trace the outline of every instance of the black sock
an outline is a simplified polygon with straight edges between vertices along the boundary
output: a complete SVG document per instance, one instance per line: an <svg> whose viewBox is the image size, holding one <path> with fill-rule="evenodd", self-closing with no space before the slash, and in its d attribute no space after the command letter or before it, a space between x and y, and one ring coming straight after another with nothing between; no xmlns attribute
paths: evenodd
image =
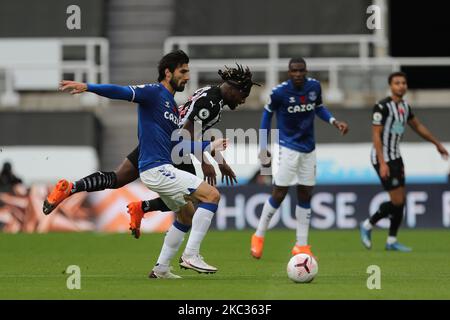
<svg viewBox="0 0 450 320"><path fill-rule="evenodd" d="M389 214L391 214L393 210L393 207L392 202L385 202L381 204L378 210L369 220L370 224L371 223L374 227L378 221L389 216Z"/></svg>
<svg viewBox="0 0 450 320"><path fill-rule="evenodd" d="M389 236L391 236L396 237L399 229L402 222L403 218L404 205L396 206L392 205L393 209L391 215L390 214L390 219Z"/></svg>
<svg viewBox="0 0 450 320"><path fill-rule="evenodd" d="M146 200L142 201L142 209L144 213L154 211L163 211L161 212L171 211L161 199L162 198L157 198L150 200Z"/></svg>
<svg viewBox="0 0 450 320"><path fill-rule="evenodd" d="M95 191L99 191L107 189L115 189L116 187L117 177L115 172L105 172L99 171L94 173L75 182L71 193L75 193L83 191L91 192Z"/></svg>

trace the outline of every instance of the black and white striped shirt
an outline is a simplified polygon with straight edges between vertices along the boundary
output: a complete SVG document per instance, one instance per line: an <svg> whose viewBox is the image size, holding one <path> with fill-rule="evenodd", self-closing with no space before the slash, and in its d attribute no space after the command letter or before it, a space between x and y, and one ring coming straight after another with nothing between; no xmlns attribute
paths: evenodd
<svg viewBox="0 0 450 320"><path fill-rule="evenodd" d="M403 100L398 104L393 101L391 97L387 97L376 104L373 109L372 122L373 125L377 125L384 126L381 135L382 147L384 160L387 162L397 159L401 157L399 145L404 133L407 122L415 116L407 102ZM378 161L376 154L375 148L373 146L371 154L372 163L377 165Z"/></svg>
<svg viewBox="0 0 450 320"><path fill-rule="evenodd" d="M195 91L193 95L185 104L178 107L180 116L180 127L182 127L186 121L187 118L193 122L199 122L202 126L202 133L212 127L220 121L221 115L224 105L219 86L206 86L208 87L201 88Z"/></svg>

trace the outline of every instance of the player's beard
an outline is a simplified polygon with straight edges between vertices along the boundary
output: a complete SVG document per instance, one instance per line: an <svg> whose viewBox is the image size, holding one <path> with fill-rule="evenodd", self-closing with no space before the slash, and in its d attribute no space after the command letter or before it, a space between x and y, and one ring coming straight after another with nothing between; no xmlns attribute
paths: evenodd
<svg viewBox="0 0 450 320"><path fill-rule="evenodd" d="M173 78L170 80L170 84L173 89L177 92L181 92L184 91L185 87L185 84L177 84L177 83Z"/></svg>

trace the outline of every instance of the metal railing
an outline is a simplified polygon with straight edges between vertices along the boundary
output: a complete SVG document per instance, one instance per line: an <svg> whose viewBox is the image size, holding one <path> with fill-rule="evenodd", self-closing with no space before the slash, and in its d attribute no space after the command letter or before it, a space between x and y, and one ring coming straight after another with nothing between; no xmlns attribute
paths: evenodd
<svg viewBox="0 0 450 320"><path fill-rule="evenodd" d="M216 36L170 37L165 42L164 49L166 53L177 48L184 50L188 55L195 46L209 46L214 47L232 45L238 46L251 45L266 45L268 54L266 58L250 59L231 58L224 59L190 58L191 74L190 89L197 88L199 84L199 74L203 72L215 72L224 65L232 65L237 61L242 64L249 66L253 71L264 73L266 88L262 94L261 100L265 100L271 89L279 83L279 72L287 71L289 58L280 57L280 46L284 44L317 45L331 45L335 44L344 45L358 45L357 56L347 57L306 57L309 71L327 72L328 86L326 96L328 101L335 103L341 103L344 97L339 72L347 68L357 68L363 71L372 68L384 67L392 71L398 71L403 66L450 66L450 57L440 58L435 57L419 58L409 58L405 57L397 58L386 56L371 57L371 51L378 52L377 47L386 48L386 41L374 35L302 35L300 36ZM372 45L374 50L370 49Z"/></svg>
<svg viewBox="0 0 450 320"><path fill-rule="evenodd" d="M18 105L17 92L21 90L26 90L30 91L37 90L55 90L65 74L73 74L74 81L85 81L95 83L100 82L109 83L109 43L107 39L103 38L34 38L0 39L0 45L8 46L14 53L14 46L18 46L19 51L21 44L32 48L31 42L44 46L48 44L52 56L58 57L51 61L40 61L39 59L33 60L33 52L22 54L20 59L0 59L0 70L3 70L5 77L5 91L0 94L0 101L2 105ZM64 60L64 50L71 46L82 47L84 51L83 55L84 59L72 60ZM28 73L34 76L29 80L25 86L20 84L19 78L23 79ZM45 78L48 73L55 74L49 80ZM42 71L42 77L38 76Z"/></svg>

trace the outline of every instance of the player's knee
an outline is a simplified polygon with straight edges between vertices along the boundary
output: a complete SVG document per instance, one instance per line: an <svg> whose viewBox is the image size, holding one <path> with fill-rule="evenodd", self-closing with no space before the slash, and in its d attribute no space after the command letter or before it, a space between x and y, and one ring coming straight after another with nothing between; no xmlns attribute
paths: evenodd
<svg viewBox="0 0 450 320"><path fill-rule="evenodd" d="M286 195L286 192L282 191L276 191L272 193L272 197L275 202L280 203L282 203Z"/></svg>
<svg viewBox="0 0 450 320"><path fill-rule="evenodd" d="M219 203L221 196L219 191L217 190L219 189L214 188L214 190L212 194L212 202L215 203Z"/></svg>
<svg viewBox="0 0 450 320"><path fill-rule="evenodd" d="M218 204L220 200L220 194L218 190L219 189L213 188L212 189L208 196L208 202Z"/></svg>

